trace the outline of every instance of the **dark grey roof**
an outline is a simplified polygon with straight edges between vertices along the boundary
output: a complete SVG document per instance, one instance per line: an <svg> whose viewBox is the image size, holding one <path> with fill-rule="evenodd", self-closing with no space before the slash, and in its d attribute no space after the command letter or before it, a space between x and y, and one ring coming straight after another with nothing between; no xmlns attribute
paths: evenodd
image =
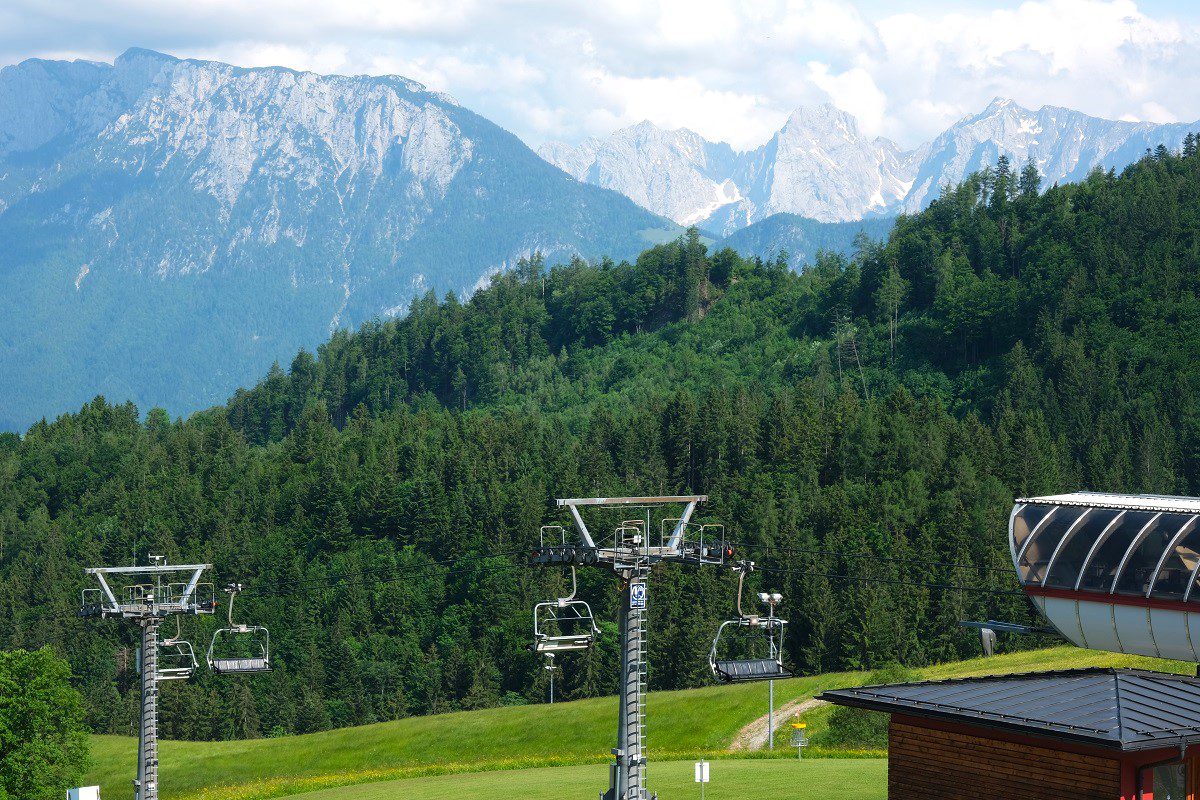
<svg viewBox="0 0 1200 800"><path fill-rule="evenodd" d="M1079 670L973 678L833 690L822 693L821 698L837 704L985 726L1122 750L1139 750L1200 741L1200 678L1137 670L1085 669Z"/></svg>

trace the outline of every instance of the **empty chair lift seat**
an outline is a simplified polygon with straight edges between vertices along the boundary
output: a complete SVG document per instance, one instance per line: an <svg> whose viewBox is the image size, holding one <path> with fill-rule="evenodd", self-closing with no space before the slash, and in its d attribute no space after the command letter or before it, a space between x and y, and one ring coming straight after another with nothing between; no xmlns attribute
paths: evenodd
<svg viewBox="0 0 1200 800"><path fill-rule="evenodd" d="M270 671L270 639L268 629L263 626L234 623L233 618L234 601L243 588L241 584L234 583L227 586L224 591L230 596L227 605L228 627L216 629L210 643L206 660L210 669L217 674L245 674Z"/></svg>
<svg viewBox="0 0 1200 800"><path fill-rule="evenodd" d="M714 666L714 670L718 678L726 682L732 683L736 682L785 679L793 676L791 672L783 668L780 662L773 659L765 658L763 659L733 660L716 660Z"/></svg>
<svg viewBox="0 0 1200 800"><path fill-rule="evenodd" d="M210 663L211 669L218 674L265 672L270 670L269 660L264 657L255 657L253 658L214 658Z"/></svg>
<svg viewBox="0 0 1200 800"><path fill-rule="evenodd" d="M572 636L541 636L535 640L534 650L543 653L551 653L584 650L590 647L594 640L592 635L574 635Z"/></svg>

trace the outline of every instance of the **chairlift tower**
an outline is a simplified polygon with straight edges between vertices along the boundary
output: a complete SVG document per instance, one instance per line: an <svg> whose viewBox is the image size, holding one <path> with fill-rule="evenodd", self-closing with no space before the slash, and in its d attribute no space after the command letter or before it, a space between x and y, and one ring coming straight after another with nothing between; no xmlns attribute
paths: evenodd
<svg viewBox="0 0 1200 800"><path fill-rule="evenodd" d="M690 522L697 505L708 500L704 495L678 496L558 499L557 506L568 509L579 537L579 544L540 546L533 554L532 563L542 565L594 566L612 570L621 581L621 607L618 625L621 653L617 741L610 770L610 787L601 800L650 800L646 787L646 759L645 737L648 670L647 641L648 580L655 565L666 562L713 565L724 565L731 554L726 548L723 526L694 524ZM596 542L580 510L589 508L638 510L640 518L621 521L610 540ZM650 542L655 509L683 505L679 518L661 518L658 544Z"/></svg>
<svg viewBox="0 0 1200 800"><path fill-rule="evenodd" d="M151 556L148 566L91 568L84 571L95 578L100 586L83 590L80 617L118 618L136 623L141 629L141 706L137 777L134 781L135 800L158 800L157 714L158 681L180 677L172 671L162 675L158 663L159 629L166 617L214 613L215 599L212 585L200 583L204 571L212 568L209 564L168 565L163 556Z"/></svg>

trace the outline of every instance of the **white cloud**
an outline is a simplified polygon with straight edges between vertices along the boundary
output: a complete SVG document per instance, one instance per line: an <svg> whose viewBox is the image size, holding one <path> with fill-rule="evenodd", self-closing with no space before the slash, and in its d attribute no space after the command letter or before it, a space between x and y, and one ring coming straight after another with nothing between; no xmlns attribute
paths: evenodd
<svg viewBox="0 0 1200 800"><path fill-rule="evenodd" d="M828 94L838 107L856 117L862 130L870 136L882 133L887 104L887 99L867 70L861 67L855 67L839 74L832 74L827 65L817 62L809 64L809 80Z"/></svg>
<svg viewBox="0 0 1200 800"><path fill-rule="evenodd" d="M248 66L275 64L323 72L399 73L446 92L535 145L551 137L575 140L647 119L666 127L684 127L744 149L764 142L797 105L829 101L859 118L862 128L913 146L1001 94L1028 106L1064 105L1102 116L1160 121L1200 119L1200 36L1195 19L1179 19L1128 0L1043 0L985 5L933 0L904 13L876 0L870 6L829 0L495 0L259 0L91 0L87 4L40 0L7 0L0 9L0 64L32 56L111 58L130 46L150 47L186 57L214 58Z"/></svg>
<svg viewBox="0 0 1200 800"><path fill-rule="evenodd" d="M689 128L705 134L708 138L728 142L741 147L757 146L782 124L780 114L763 98L748 93L715 90L694 77L626 77L599 70L592 74L590 82L602 106L621 110L613 115L623 123L650 120L661 126L671 128Z"/></svg>

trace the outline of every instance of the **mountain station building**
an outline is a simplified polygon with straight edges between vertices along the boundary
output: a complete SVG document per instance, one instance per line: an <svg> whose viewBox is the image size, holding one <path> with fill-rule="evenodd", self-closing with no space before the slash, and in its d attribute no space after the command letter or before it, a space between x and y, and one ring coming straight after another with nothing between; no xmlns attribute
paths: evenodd
<svg viewBox="0 0 1200 800"><path fill-rule="evenodd" d="M1085 669L1080 670L948 680L833 690L820 695L829 702L891 714L889 736L888 798L899 800L1200 800L1200 678L1127 669Z"/></svg>

